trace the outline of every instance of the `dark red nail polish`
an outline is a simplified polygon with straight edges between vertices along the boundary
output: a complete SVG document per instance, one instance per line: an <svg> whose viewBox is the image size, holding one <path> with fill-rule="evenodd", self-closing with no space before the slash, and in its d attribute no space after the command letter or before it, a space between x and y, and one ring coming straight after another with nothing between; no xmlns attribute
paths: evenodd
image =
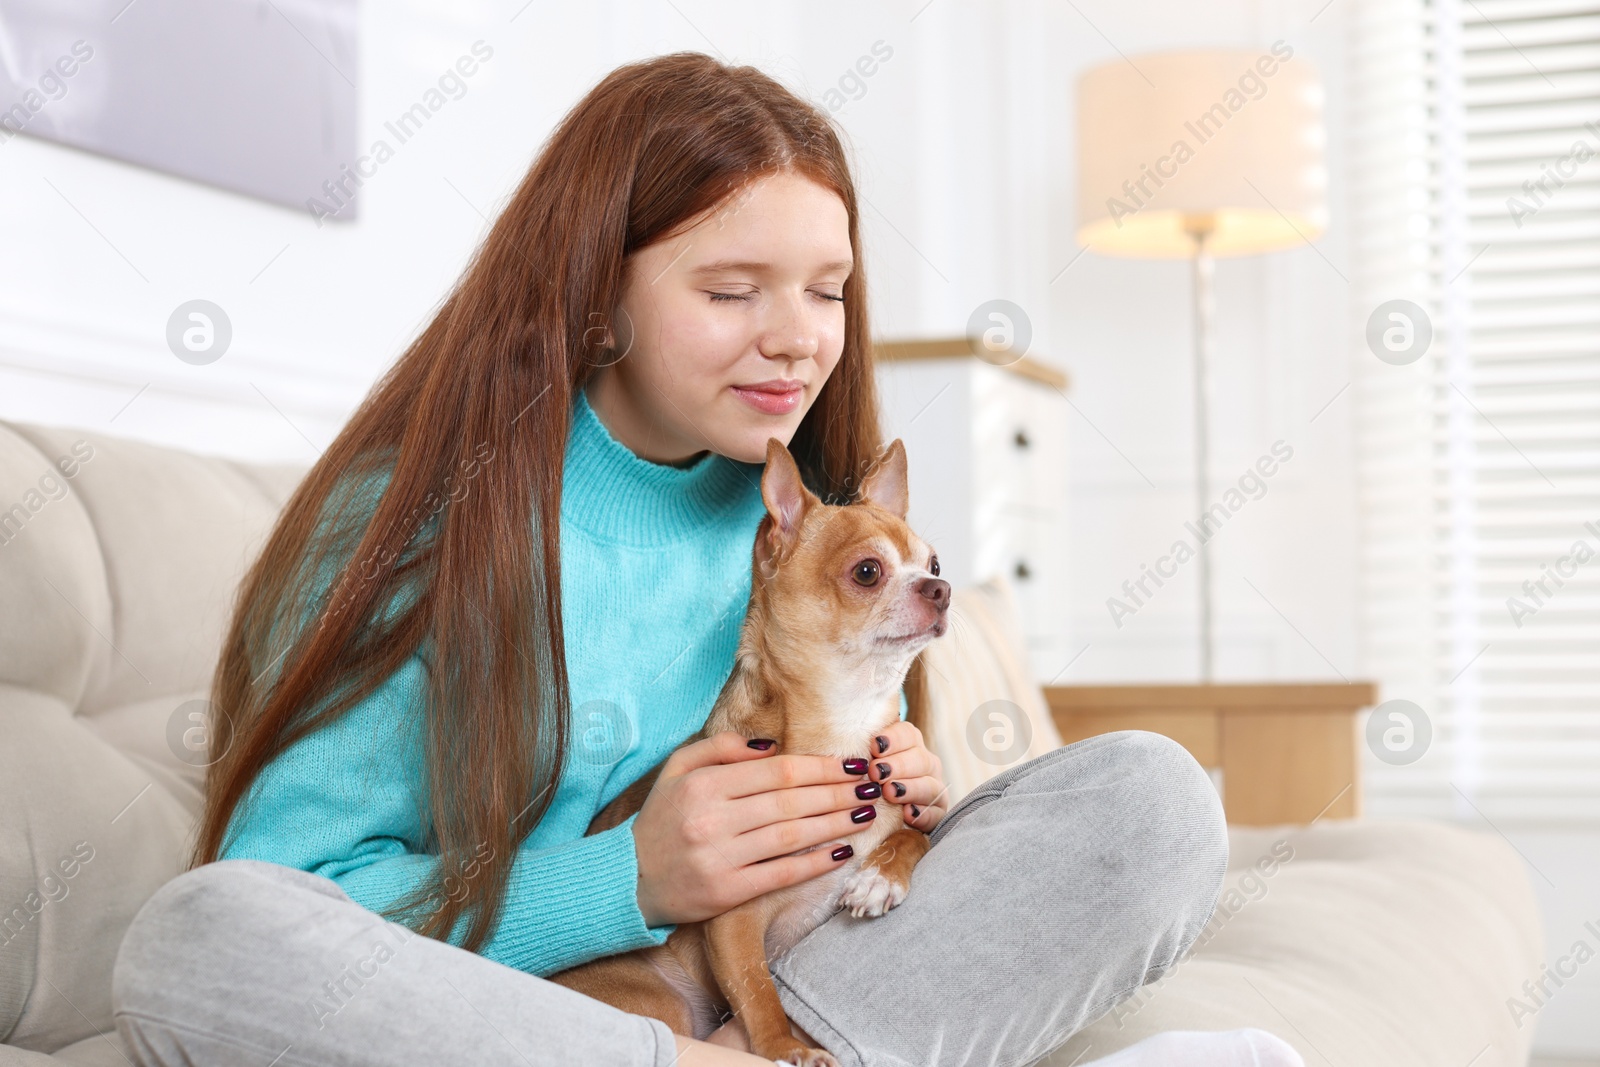
<svg viewBox="0 0 1600 1067"><path fill-rule="evenodd" d="M852 774L860 774L867 773L868 769L868 765L866 760L861 758L850 758L843 761L843 768L845 772Z"/></svg>
<svg viewBox="0 0 1600 1067"><path fill-rule="evenodd" d="M847 859L853 855L853 848L849 844L845 844L833 850L830 854L833 859L837 861L841 861Z"/></svg>
<svg viewBox="0 0 1600 1067"><path fill-rule="evenodd" d="M889 742L886 736L879 735L874 738L878 753L881 754L887 750Z"/></svg>
<svg viewBox="0 0 1600 1067"><path fill-rule="evenodd" d="M856 809L851 812L851 821L858 824L874 819L877 811L873 805L865 805Z"/></svg>
<svg viewBox="0 0 1600 1067"><path fill-rule="evenodd" d="M884 762L878 762L876 766L881 779L886 779L891 775L892 770L889 764Z"/></svg>
<svg viewBox="0 0 1600 1067"><path fill-rule="evenodd" d="M920 810L914 803L910 808L913 819L914 819L920 816Z"/></svg>
<svg viewBox="0 0 1600 1067"><path fill-rule="evenodd" d="M770 749L776 742L772 739L758 739L747 740L748 747L755 749L764 751Z"/></svg>
<svg viewBox="0 0 1600 1067"><path fill-rule="evenodd" d="M866 782L855 787L855 793L859 799L874 799L880 797L882 793L881 787L878 783L870 782Z"/></svg>
<svg viewBox="0 0 1600 1067"><path fill-rule="evenodd" d="M904 784L898 781L892 783L896 797L903 797L906 793L906 788Z"/></svg>

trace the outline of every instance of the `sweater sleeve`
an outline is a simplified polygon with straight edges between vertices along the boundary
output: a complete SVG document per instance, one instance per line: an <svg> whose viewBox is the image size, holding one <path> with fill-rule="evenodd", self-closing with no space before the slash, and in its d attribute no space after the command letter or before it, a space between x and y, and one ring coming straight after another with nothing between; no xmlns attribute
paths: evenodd
<svg viewBox="0 0 1600 1067"><path fill-rule="evenodd" d="M420 654L412 656L383 684L333 722L294 743L266 767L233 817L221 859L253 858L329 877L355 902L377 913L423 882L440 858L422 850L427 830L418 794L427 787L421 745L422 709L427 666ZM519 847L495 929L479 951L484 957L542 977L606 955L664 943L676 924L648 927L637 903L637 859L631 817L610 830L543 848ZM467 933L466 915L447 940L459 946Z"/></svg>

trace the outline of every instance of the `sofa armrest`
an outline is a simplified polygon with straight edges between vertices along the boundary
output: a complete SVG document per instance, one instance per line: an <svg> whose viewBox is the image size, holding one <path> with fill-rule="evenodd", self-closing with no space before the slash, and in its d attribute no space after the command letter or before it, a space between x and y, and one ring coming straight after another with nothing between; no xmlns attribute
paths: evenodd
<svg viewBox="0 0 1600 1067"><path fill-rule="evenodd" d="M1363 682L1346 684L1093 685L1043 687L1052 715L1065 743L1116 730L1138 729L1161 733L1181 743L1206 769L1221 771L1224 809L1230 824L1255 826L1310 822L1323 817L1353 818L1361 811L1359 711L1376 703L1377 685Z"/></svg>

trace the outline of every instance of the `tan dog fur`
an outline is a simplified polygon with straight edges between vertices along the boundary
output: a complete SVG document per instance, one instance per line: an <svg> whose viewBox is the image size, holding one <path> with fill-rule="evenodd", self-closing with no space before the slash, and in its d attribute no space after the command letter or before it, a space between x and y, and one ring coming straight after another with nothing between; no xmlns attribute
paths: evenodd
<svg viewBox="0 0 1600 1067"><path fill-rule="evenodd" d="M854 505L827 506L805 487L790 452L774 437L769 442L761 490L768 510L754 539L752 593L732 672L704 725L685 745L729 729L750 738L776 738L775 753L856 757L871 753L872 736L898 720L898 693L917 654L945 630L950 586L930 573L931 549L904 523L908 502L905 450L898 438L885 450ZM729 1008L743 1024L755 1055L801 1067L838 1067L829 1052L809 1048L795 1037L771 979L769 963L843 907L857 917L878 917L906 899L912 869L928 849L928 835L903 823L900 804L876 798L877 817L845 837L855 854L820 876L749 900L712 919L679 924L663 945L610 956L552 975L552 980L631 1013L655 1017L681 1035L703 1039L718 1028ZM641 808L661 769L659 764L599 811L586 832L593 834L617 825ZM854 579L860 560L880 560L877 586L864 587Z"/></svg>

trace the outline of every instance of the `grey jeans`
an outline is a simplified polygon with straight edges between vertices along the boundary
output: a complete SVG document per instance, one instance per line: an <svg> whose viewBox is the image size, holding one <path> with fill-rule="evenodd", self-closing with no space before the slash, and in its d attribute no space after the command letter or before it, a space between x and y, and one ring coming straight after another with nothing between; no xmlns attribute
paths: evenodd
<svg viewBox="0 0 1600 1067"><path fill-rule="evenodd" d="M837 912L772 964L779 995L788 1015L848 1067L1031 1064L1175 963L1209 920L1224 876L1228 842L1219 798L1202 768L1177 743L1154 733L1124 730L1064 746L998 774L961 799L936 828L905 902L876 920ZM462 1064L474 1067L671 1067L677 1051L668 1027L385 920L352 901L328 878L258 860L224 860L184 872L157 891L131 922L113 973L113 1009L118 1029L142 1067Z"/></svg>

